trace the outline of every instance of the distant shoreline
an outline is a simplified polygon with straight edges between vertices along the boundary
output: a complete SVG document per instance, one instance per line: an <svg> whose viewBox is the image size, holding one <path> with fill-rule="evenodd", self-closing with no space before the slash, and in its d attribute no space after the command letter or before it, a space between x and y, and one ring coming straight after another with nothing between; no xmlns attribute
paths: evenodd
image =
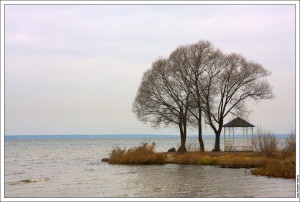
<svg viewBox="0 0 300 202"><path fill-rule="evenodd" d="M120 138L128 139L133 138L178 138L181 136L177 135L160 135L140 134L115 134L113 135L6 135L5 134L4 139L51 139L91 139L95 138L104 139L108 139L113 138L111 139ZM279 138L285 138L290 134L276 134L275 136ZM187 138L190 139L196 139L199 137L196 135L188 135ZM216 136L214 135L203 135L203 138L213 138ZM243 137L243 135L235 135L236 139L237 138Z"/></svg>

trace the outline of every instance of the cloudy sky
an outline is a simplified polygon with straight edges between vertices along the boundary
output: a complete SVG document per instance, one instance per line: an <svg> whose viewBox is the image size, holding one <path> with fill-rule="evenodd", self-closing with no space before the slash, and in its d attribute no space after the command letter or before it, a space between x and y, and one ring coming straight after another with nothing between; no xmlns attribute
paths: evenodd
<svg viewBox="0 0 300 202"><path fill-rule="evenodd" d="M248 59L260 63L273 73L268 79L272 85L275 98L257 103L249 102L248 106L252 112L247 119L253 124L277 133L288 133L295 125L295 7L291 5L5 5L5 135L31 134L35 135L52 134L178 134L177 128L165 128L153 129L149 125L139 122L131 111L131 107L143 74L159 56L166 57L178 46L194 43L200 40L207 40L226 53L238 52ZM208 126L203 133L212 134ZM189 134L197 134L192 129Z"/></svg>

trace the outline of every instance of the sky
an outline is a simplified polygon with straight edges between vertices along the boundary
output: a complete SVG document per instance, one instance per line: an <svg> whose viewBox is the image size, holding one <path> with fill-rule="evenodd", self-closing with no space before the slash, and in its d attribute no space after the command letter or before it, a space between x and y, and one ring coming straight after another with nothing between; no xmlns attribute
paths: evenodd
<svg viewBox="0 0 300 202"><path fill-rule="evenodd" d="M278 134L289 133L295 126L296 99L295 94L295 7L291 5L5 5L5 135L38 135L73 134L180 134L175 126L170 128L153 128L148 124L140 123L132 112L132 105L144 72L151 67L152 62L161 57L167 57L177 46L190 44L206 39L225 53L239 53L249 60L257 62L273 73L267 78L273 87L274 99L257 102L248 101L247 105L251 112L247 120L254 125ZM205 126L203 134L213 134L209 126ZM197 135L197 130L190 129L187 135ZM227 117L226 122L234 117Z"/></svg>

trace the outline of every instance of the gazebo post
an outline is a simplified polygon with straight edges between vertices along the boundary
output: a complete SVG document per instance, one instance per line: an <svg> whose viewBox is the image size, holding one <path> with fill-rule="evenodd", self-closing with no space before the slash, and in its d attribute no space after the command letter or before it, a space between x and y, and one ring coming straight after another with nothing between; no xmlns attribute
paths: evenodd
<svg viewBox="0 0 300 202"><path fill-rule="evenodd" d="M224 152L225 150L225 140L226 128L224 128L224 144L223 142L224 148Z"/></svg>
<svg viewBox="0 0 300 202"><path fill-rule="evenodd" d="M246 126L246 146L247 150L249 150L248 147L249 146L248 141L248 128Z"/></svg>
<svg viewBox="0 0 300 202"><path fill-rule="evenodd" d="M245 146L244 139L244 135L245 131L243 126L242 129L243 127L243 151Z"/></svg>
<svg viewBox="0 0 300 202"><path fill-rule="evenodd" d="M234 151L235 149L234 146L235 148L234 139L234 126L233 129L233 145Z"/></svg>
<svg viewBox="0 0 300 202"><path fill-rule="evenodd" d="M252 128L252 139L251 146L253 152L253 126Z"/></svg>
<svg viewBox="0 0 300 202"><path fill-rule="evenodd" d="M248 145L248 128L246 128L246 135L247 147Z"/></svg>

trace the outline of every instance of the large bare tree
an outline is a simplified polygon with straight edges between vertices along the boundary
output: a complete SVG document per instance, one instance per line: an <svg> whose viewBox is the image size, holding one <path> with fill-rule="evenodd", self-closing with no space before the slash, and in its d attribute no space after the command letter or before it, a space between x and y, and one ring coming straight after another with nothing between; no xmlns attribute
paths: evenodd
<svg viewBox="0 0 300 202"><path fill-rule="evenodd" d="M200 151L205 151L204 143L202 135L202 122L204 114L205 106L203 101L202 89L204 89L206 85L205 80L207 69L217 68L215 67L220 63L220 59L222 55L220 51L213 47L211 43L207 41L198 41L200 42L191 45L181 46L171 53L169 60L171 67L175 73L174 75L176 79L181 85L186 87L189 91L191 96L188 109L190 113L193 118L189 124L193 126L198 128L198 138L200 146Z"/></svg>
<svg viewBox="0 0 300 202"><path fill-rule="evenodd" d="M256 101L273 98L272 89L270 84L267 80L263 79L272 73L261 65L254 62L248 61L240 55L236 54L231 54L222 56L221 63L215 68L211 68L207 69L206 84L202 90L202 99L206 107L205 111L208 125L209 124L215 133L215 144L214 151L220 151L220 137L224 122L224 120L229 114L238 115L243 115L247 111L245 103L248 100L252 99Z"/></svg>
<svg viewBox="0 0 300 202"><path fill-rule="evenodd" d="M145 72L140 86L136 97L133 104L133 111L136 115L138 119L144 122L148 122L152 123L152 126L157 127L161 125L168 126L174 125L178 127L180 132L181 141L181 145L178 150L179 152L183 152L187 151L185 146L187 133L187 126L189 115L188 116L189 89L182 85L175 79L173 70L170 66L168 60L164 59L159 59L153 63L151 69Z"/></svg>
<svg viewBox="0 0 300 202"><path fill-rule="evenodd" d="M220 151L220 137L223 126L224 120L229 114L244 116L247 110L245 106L246 101L252 99L257 101L265 99L269 99L273 97L271 85L265 79L271 73L260 65L254 62L248 61L240 55L236 54L225 55L208 41L201 41L191 45L181 46L171 53L168 59L159 59L153 63L152 68L144 73L143 79L133 105L133 112L137 115L138 119L144 122L150 122L156 127L162 124L166 126L175 125L179 127L181 139L181 145L178 151L186 151L185 145L188 125L194 126L198 127L198 136L201 151L204 151L204 144L202 136L202 126L203 119L213 130L215 134L215 151Z"/></svg>

